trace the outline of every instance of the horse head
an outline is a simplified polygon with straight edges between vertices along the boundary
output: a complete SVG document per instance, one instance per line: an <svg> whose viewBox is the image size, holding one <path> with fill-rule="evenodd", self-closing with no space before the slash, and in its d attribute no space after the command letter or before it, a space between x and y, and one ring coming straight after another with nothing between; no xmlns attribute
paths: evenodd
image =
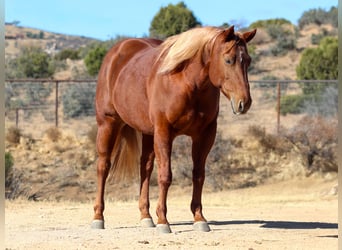
<svg viewBox="0 0 342 250"><path fill-rule="evenodd" d="M209 78L213 85L219 88L224 95L231 101L232 109L234 114L242 114L247 112L251 105L252 101L250 93L249 83L247 73L248 67L252 61L247 50L247 43L252 40L256 33L256 28L252 31L243 33L234 33L234 26L231 27L220 32L214 40L209 53Z"/></svg>

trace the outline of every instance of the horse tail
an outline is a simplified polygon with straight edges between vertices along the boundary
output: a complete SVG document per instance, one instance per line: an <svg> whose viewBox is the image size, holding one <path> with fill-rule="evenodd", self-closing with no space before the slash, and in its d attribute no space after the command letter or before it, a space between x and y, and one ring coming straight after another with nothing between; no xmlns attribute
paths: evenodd
<svg viewBox="0 0 342 250"><path fill-rule="evenodd" d="M112 153L112 164L109 173L109 178L116 181L131 180L136 179L139 175L139 167L140 159L142 148L142 137L141 133L127 125L124 125L119 131L116 138Z"/></svg>

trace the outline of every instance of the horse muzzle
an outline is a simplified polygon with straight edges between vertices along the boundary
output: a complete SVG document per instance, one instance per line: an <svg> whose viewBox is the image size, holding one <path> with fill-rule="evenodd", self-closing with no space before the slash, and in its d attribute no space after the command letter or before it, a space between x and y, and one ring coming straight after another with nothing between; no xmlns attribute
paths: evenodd
<svg viewBox="0 0 342 250"><path fill-rule="evenodd" d="M245 114L249 109L251 105L252 101L252 99L250 97L246 99L240 99L234 98L232 97L230 101L231 101L232 110L235 115Z"/></svg>

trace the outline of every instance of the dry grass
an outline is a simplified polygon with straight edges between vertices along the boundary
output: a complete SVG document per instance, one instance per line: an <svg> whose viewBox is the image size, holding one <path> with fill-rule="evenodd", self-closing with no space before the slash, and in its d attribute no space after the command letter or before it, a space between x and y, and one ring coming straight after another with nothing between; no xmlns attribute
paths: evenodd
<svg viewBox="0 0 342 250"><path fill-rule="evenodd" d="M21 135L22 137L22 133L20 129L16 127L12 126L13 127L9 127L6 134L6 138L7 142L11 143L12 144L18 144L20 141Z"/></svg>

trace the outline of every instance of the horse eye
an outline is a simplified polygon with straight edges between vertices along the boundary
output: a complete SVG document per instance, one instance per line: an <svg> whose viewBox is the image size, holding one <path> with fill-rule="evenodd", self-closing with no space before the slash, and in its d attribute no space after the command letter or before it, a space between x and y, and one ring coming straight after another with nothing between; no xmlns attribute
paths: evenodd
<svg viewBox="0 0 342 250"><path fill-rule="evenodd" d="M226 64L227 64L231 65L235 63L235 57L231 58L226 58L225 60Z"/></svg>

